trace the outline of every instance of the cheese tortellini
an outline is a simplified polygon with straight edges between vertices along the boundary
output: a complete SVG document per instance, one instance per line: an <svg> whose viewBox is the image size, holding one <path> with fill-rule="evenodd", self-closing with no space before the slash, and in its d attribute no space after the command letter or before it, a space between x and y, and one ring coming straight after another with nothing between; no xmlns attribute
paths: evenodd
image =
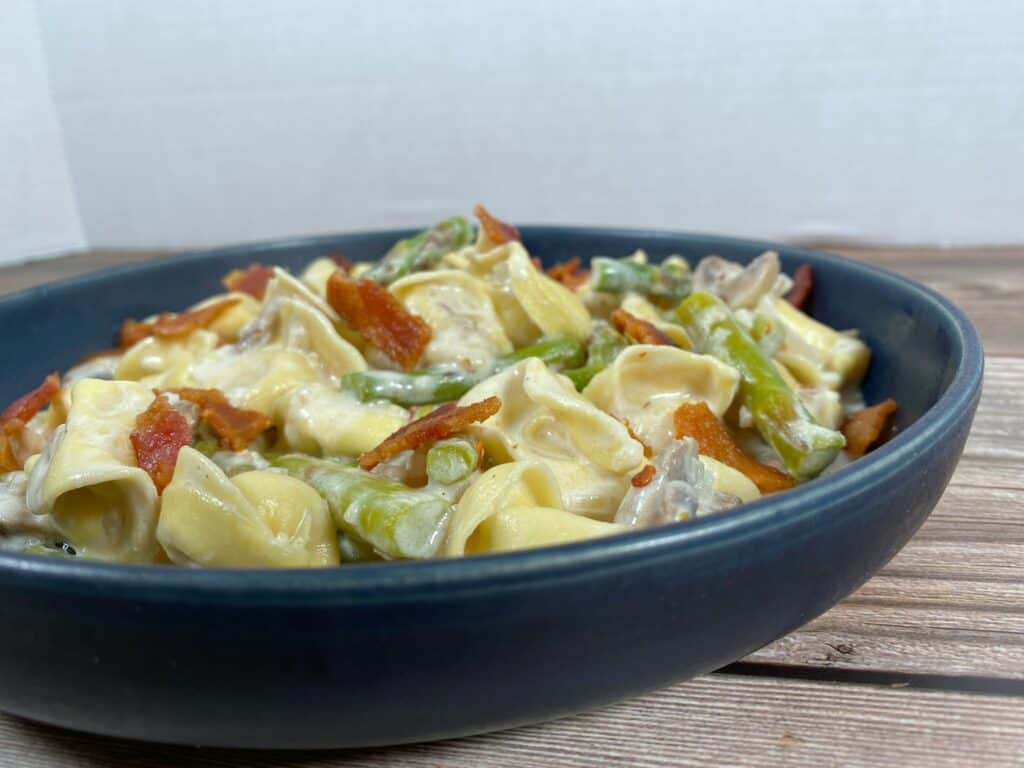
<svg viewBox="0 0 1024 768"><path fill-rule="evenodd" d="M316 491L301 481L279 473L258 470L237 474L230 478L213 462L193 449L184 447L179 454L173 480L164 491L156 536L171 560L177 565L215 567L302 567L336 565L339 561L337 535L324 501Z"/></svg>

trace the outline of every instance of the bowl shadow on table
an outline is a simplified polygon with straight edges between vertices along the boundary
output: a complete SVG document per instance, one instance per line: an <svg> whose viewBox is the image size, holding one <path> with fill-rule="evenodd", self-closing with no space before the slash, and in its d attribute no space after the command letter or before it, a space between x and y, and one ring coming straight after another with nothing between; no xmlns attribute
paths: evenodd
<svg viewBox="0 0 1024 768"><path fill-rule="evenodd" d="M23 748L32 750L39 762L26 762L25 765L70 766L77 768L152 768L167 766L178 768L229 768L236 766L250 768L335 768L342 766L365 766L388 765L402 758L411 758L415 752L422 756L423 749L441 747L452 742L432 742L388 747L308 751L294 750L255 750L195 747L160 744L87 734L0 713L0 732L18 730ZM463 744L477 740L486 740L495 734L484 734L460 740ZM543 724L525 728L544 729Z"/></svg>

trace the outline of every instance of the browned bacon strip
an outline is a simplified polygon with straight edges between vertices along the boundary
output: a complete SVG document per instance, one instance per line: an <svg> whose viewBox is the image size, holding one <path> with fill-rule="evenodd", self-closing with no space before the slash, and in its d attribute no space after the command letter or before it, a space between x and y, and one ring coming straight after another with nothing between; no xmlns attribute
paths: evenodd
<svg viewBox="0 0 1024 768"><path fill-rule="evenodd" d="M381 463L407 450L412 450L423 444L447 438L463 431L473 423L486 420L500 409L502 403L498 397L492 396L481 401L465 406L458 406L454 403L448 403L434 410L421 418L402 427L384 440L377 446L359 457L359 466L365 470L369 470Z"/></svg>
<svg viewBox="0 0 1024 768"><path fill-rule="evenodd" d="M810 264L802 264L795 272L793 276L793 284L786 298L789 303L798 309L803 309L810 297L813 287L813 269Z"/></svg>
<svg viewBox="0 0 1024 768"><path fill-rule="evenodd" d="M683 403L674 414L674 425L677 438L691 437L697 442L699 452L733 468L747 476L762 493L772 493L793 487L797 483L793 477L773 467L757 462L745 454L725 427L714 414L705 402Z"/></svg>
<svg viewBox="0 0 1024 768"><path fill-rule="evenodd" d="M649 464L644 467L635 475L631 479L631 486L639 488L648 485L653 479L656 473L656 469L653 465Z"/></svg>
<svg viewBox="0 0 1024 768"><path fill-rule="evenodd" d="M407 311L401 303L384 287L374 281L366 279L355 282L340 270L336 270L330 277L327 284L327 301L350 326L407 370L415 367L431 339L432 333L429 325L421 318Z"/></svg>
<svg viewBox="0 0 1024 768"><path fill-rule="evenodd" d="M246 293L260 300L264 298L267 286L270 281L274 276L274 271L272 267L257 263L252 263L245 270L235 269L229 272L221 281L228 291Z"/></svg>
<svg viewBox="0 0 1024 768"><path fill-rule="evenodd" d="M589 271L580 269L581 263L579 257L573 257L567 261L556 264L547 270L546 274L553 279L562 284L571 290L575 290L584 284L589 280Z"/></svg>
<svg viewBox="0 0 1024 768"><path fill-rule="evenodd" d="M249 443L273 425L272 421L265 415L255 410L237 408L230 403L222 392L216 389L180 388L169 390L184 400L194 403L200 408L200 416L210 427L218 437L221 446L233 451L239 451L245 449Z"/></svg>
<svg viewBox="0 0 1024 768"><path fill-rule="evenodd" d="M192 431L185 417L171 405L167 397L161 395L156 398L147 409L136 417L135 429L130 433L130 439L136 455L138 466L148 473L160 494L172 479L180 448L192 444Z"/></svg>
<svg viewBox="0 0 1024 768"><path fill-rule="evenodd" d="M474 207L473 213L478 218L488 240L495 245L499 245L514 241L521 241L521 235L517 228L492 216L482 205L478 204Z"/></svg>
<svg viewBox="0 0 1024 768"><path fill-rule="evenodd" d="M858 457L862 456L878 444L887 432L892 417L898 408L897 403L890 398L878 404L858 411L849 415L840 429L847 441L846 450L851 456Z"/></svg>
<svg viewBox="0 0 1024 768"><path fill-rule="evenodd" d="M657 345L677 346L674 341L652 323L637 317L620 308L613 312L610 319L615 329L637 343Z"/></svg>
<svg viewBox="0 0 1024 768"><path fill-rule="evenodd" d="M122 324L120 336L120 346L123 348L132 346L144 338L151 336L163 338L173 338L187 335L197 330L208 327L224 312L239 302L239 298L227 298L204 307L180 313L162 313L156 320L149 322L139 322L129 319Z"/></svg>

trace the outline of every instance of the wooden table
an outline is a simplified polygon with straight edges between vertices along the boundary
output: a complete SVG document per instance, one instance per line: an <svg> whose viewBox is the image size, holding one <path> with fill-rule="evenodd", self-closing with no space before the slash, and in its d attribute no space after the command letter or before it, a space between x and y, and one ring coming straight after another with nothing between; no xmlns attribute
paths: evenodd
<svg viewBox="0 0 1024 768"><path fill-rule="evenodd" d="M352 752L316 753L264 753L154 746L71 733L0 715L0 766L321 766L499 766L872 765L969 766L1024 765L1024 276L1024 248L954 249L830 248L881 265L937 288L965 309L981 331L987 354L984 393L966 451L946 494L920 532L897 557L870 582L827 614L748 658L707 676L597 711L543 725L448 742ZM94 252L83 255L0 270L0 293L153 254Z"/></svg>

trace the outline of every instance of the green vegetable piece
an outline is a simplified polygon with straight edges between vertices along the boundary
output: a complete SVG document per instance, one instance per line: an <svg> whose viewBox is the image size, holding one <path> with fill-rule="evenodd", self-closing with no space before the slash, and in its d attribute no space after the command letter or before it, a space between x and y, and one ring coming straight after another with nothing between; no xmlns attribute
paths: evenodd
<svg viewBox="0 0 1024 768"><path fill-rule="evenodd" d="M670 299L676 302L690 292L691 278L688 266L682 259L670 259L660 265L643 263L632 258L616 259L598 256L591 259L590 285L594 290L611 293L622 293L633 292L652 297Z"/></svg>
<svg viewBox="0 0 1024 768"><path fill-rule="evenodd" d="M313 487L326 501L334 522L347 537L370 547L380 555L389 559L424 559L435 555L443 541L452 512L450 504L444 499L430 492L412 489L398 482L352 467L300 454L290 454L276 458L273 464Z"/></svg>
<svg viewBox="0 0 1024 768"><path fill-rule="evenodd" d="M735 318L727 306L716 297L707 293L695 293L682 301L677 311L677 317L700 352L710 354L737 369L741 375L740 395L742 404L747 407L760 434L779 456L787 470L801 481L813 478L827 466L846 443L842 434L817 423L795 393L782 378L769 358Z"/></svg>
<svg viewBox="0 0 1024 768"><path fill-rule="evenodd" d="M442 485L452 485L461 481L468 477L477 466L479 456L475 445L470 441L463 438L454 438L437 442L428 451L426 457L426 472L428 477L432 482Z"/></svg>
<svg viewBox="0 0 1024 768"><path fill-rule="evenodd" d="M612 328L608 323L602 321L594 324L594 329L587 345L587 357L585 366L563 371L573 382L578 391L582 391L596 374L608 367L628 344L627 339Z"/></svg>
<svg viewBox="0 0 1024 768"><path fill-rule="evenodd" d="M387 400L406 407L455 401L485 377L483 373L444 369L427 369L422 371L404 372L374 370L350 373L342 376L341 387L355 394L362 401ZM558 336L515 351L497 359L491 373L496 373L526 358L535 357L556 368L580 365L584 358L584 349L576 339L566 336Z"/></svg>
<svg viewBox="0 0 1024 768"><path fill-rule="evenodd" d="M472 225L462 216L455 216L441 222L413 237L401 240L394 244L380 261L366 272L364 276L384 285L388 285L402 277L417 271L435 267L446 254L470 244L473 240L475 234Z"/></svg>
<svg viewBox="0 0 1024 768"><path fill-rule="evenodd" d="M381 562L383 559L372 547L342 533L340 533L338 539L340 562L343 564L354 564L372 562Z"/></svg>
<svg viewBox="0 0 1024 768"><path fill-rule="evenodd" d="M538 342L532 345L520 348L511 353L500 357L496 360L493 372L497 373L523 360L530 358L538 358L548 365L555 368L571 368L583 365L586 358L586 353L582 344L575 337L565 336L555 336Z"/></svg>

